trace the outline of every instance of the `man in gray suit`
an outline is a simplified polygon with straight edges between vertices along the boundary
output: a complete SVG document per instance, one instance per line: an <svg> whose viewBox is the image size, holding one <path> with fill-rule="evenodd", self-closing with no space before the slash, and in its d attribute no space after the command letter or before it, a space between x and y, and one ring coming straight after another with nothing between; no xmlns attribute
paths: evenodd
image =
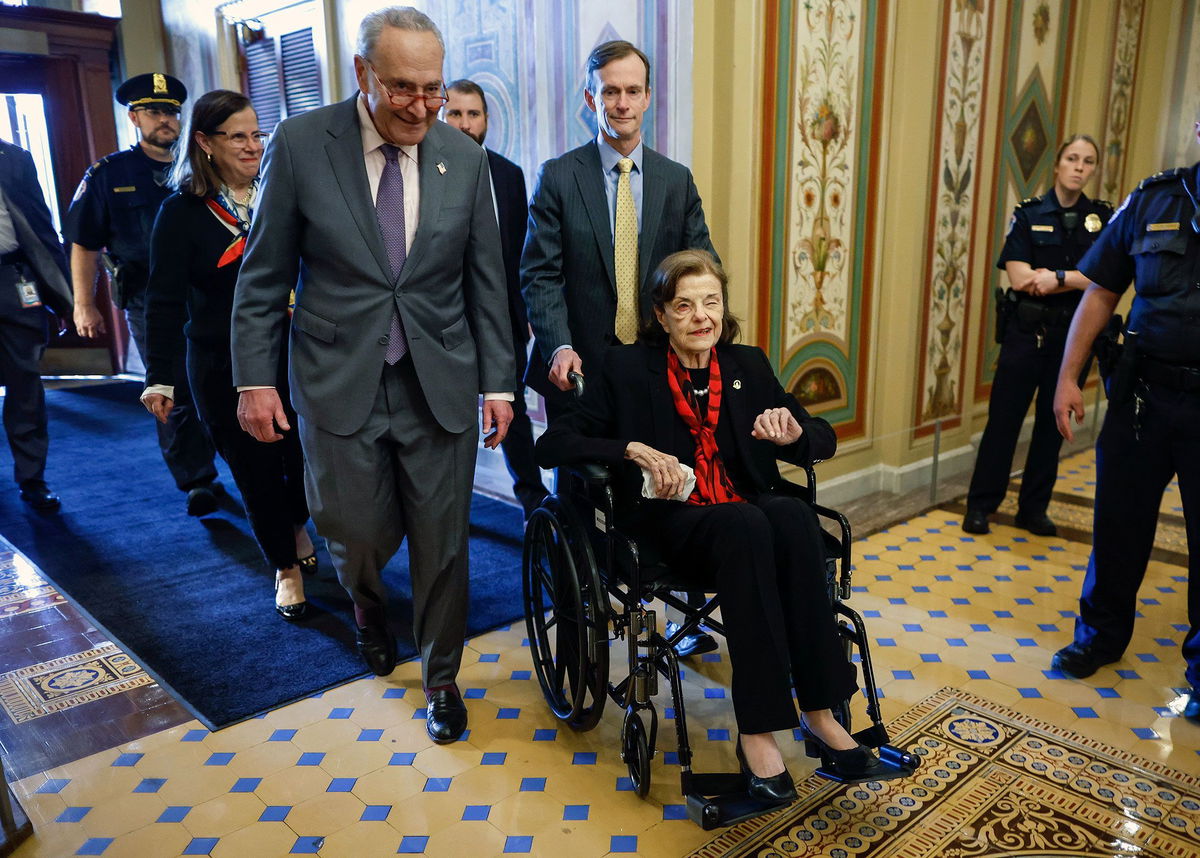
<svg viewBox="0 0 1200 858"><path fill-rule="evenodd" d="M638 320L652 318L649 308L649 277L664 257L681 250L699 248L714 254L697 189L688 168L644 146L641 124L650 102L650 62L643 52L627 41L608 41L596 47L588 58L584 104L597 116L598 138L542 165L530 205L528 233L521 261L521 283L535 340L525 382L544 396L551 420L571 407L567 372L599 371L605 347L631 339ZM633 280L629 294L633 305L627 308L619 301L620 277L616 248L619 230L620 171L624 160L636 219L636 259L632 260ZM635 323L617 331L619 313Z"/></svg>
<svg viewBox="0 0 1200 858"><path fill-rule="evenodd" d="M380 570L408 536L413 598L413 623L427 697L427 731L440 744L459 739L468 718L455 680L461 658L467 611L468 522L475 458L478 395L484 392L483 427L490 448L502 441L510 421L515 377L502 258L484 151L466 136L435 120L444 101L442 36L429 18L410 7L390 7L368 14L360 28L354 65L360 92L349 100L286 120L277 127L266 154L262 192L236 291L232 348L241 424L260 441L279 440L290 428L272 383L284 338L289 291L295 287L295 307L290 326L290 381L306 462L306 487L312 517L329 546L340 580L354 601L360 651L371 671L384 676L395 666L395 642L387 628Z"/></svg>

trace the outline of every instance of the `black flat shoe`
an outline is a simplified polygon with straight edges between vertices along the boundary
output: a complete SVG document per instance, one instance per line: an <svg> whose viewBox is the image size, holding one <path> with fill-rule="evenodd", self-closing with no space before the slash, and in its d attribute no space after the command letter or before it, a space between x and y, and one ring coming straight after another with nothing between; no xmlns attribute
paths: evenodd
<svg viewBox="0 0 1200 858"><path fill-rule="evenodd" d="M747 780L747 791L749 795L759 800L773 803L789 803L797 799L797 793L792 778L786 769L779 774L768 777L760 777L754 774L750 768L742 750L739 736L735 745L735 750L741 769Z"/></svg>
<svg viewBox="0 0 1200 858"><path fill-rule="evenodd" d="M989 533L990 529L987 514L979 510L971 510L969 509L965 515L961 526L963 531L968 533L980 535Z"/></svg>
<svg viewBox="0 0 1200 858"><path fill-rule="evenodd" d="M719 647L717 642L709 633L698 631L682 637L675 643L673 647L678 658L684 658L694 655L698 655L716 651ZM665 630L665 637L669 639L679 630L679 624L672 622L667 622Z"/></svg>
<svg viewBox="0 0 1200 858"><path fill-rule="evenodd" d="M853 782L868 781L877 779L884 780L895 777L894 771L880 760L871 749L861 744L852 749L836 750L829 746L809 728L802 718L800 730L807 742L806 751L810 757L820 757L825 765L844 782Z"/></svg>
<svg viewBox="0 0 1200 858"><path fill-rule="evenodd" d="M389 675L394 670L397 656L395 639L385 627L380 626L358 627L356 633L356 642L358 650L369 670L379 676Z"/></svg>
<svg viewBox="0 0 1200 858"><path fill-rule="evenodd" d="M302 573L307 574L312 574L316 572L318 568L318 560L315 552L305 557L299 558L297 562L301 569Z"/></svg>
<svg viewBox="0 0 1200 858"><path fill-rule="evenodd" d="M426 727L428 735L436 744L448 744L459 740L466 729L468 719L466 706L455 686L427 692Z"/></svg>
<svg viewBox="0 0 1200 858"><path fill-rule="evenodd" d="M20 485L19 497L34 509L40 511L57 511L61 506L61 500L55 493L51 491L45 482L41 480L27 480Z"/></svg>
<svg viewBox="0 0 1200 858"><path fill-rule="evenodd" d="M188 516L197 517L202 517L218 511L218 501L211 485L193 487L187 494L186 508Z"/></svg>
<svg viewBox="0 0 1200 858"><path fill-rule="evenodd" d="M1057 536L1057 529L1055 523L1043 512L1035 514L1028 514L1018 511L1013 522L1019 527L1035 535L1044 536Z"/></svg>
<svg viewBox="0 0 1200 858"><path fill-rule="evenodd" d="M1052 658L1051 667L1073 678L1082 679L1089 677L1095 673L1101 666L1118 661L1120 656L1114 657L1099 651L1096 647L1074 642L1056 652Z"/></svg>

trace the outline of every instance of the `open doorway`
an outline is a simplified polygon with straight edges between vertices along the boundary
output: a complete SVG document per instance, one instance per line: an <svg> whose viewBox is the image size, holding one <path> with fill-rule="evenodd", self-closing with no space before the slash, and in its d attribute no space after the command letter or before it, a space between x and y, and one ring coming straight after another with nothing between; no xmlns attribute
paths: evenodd
<svg viewBox="0 0 1200 858"><path fill-rule="evenodd" d="M61 234L61 221L56 184L50 154L50 141L42 95L27 93L0 93L0 138L29 151L33 157L39 181L56 230Z"/></svg>

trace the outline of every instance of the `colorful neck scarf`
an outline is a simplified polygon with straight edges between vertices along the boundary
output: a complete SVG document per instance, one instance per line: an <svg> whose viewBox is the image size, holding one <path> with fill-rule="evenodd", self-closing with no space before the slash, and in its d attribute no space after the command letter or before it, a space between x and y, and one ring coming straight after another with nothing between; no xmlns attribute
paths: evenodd
<svg viewBox="0 0 1200 858"><path fill-rule="evenodd" d="M244 252L258 187L258 180L256 176L249 188L247 202L244 208L247 214L245 219L239 216L239 208L233 201L232 194L227 187L223 186L221 192L214 197L206 200L206 204L212 213L236 236L222 254L217 263L219 269L240 259Z"/></svg>
<svg viewBox="0 0 1200 858"><path fill-rule="evenodd" d="M691 391L690 379L673 349L668 346L668 381L676 411L688 427L695 443L695 470L696 486L686 503L697 505L744 501L734 489L718 450L715 432L722 395L722 384L718 357L715 349L711 351L708 401L703 420L699 415L700 405L698 399ZM685 396L683 389L686 383L689 393Z"/></svg>

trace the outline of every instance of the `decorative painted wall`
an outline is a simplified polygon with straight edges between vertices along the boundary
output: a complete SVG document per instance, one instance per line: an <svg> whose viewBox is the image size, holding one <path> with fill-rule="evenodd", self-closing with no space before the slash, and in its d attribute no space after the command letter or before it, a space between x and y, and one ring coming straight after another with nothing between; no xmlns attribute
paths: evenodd
<svg viewBox="0 0 1200 858"><path fill-rule="evenodd" d="M869 344L864 335L871 330L871 250L879 148L872 143L880 106L872 94L881 87L877 60L886 30L887 3L882 0L813 0L803 3L766 4L763 117L771 133L764 136L761 222L765 225L759 252L758 328L761 343L777 366L783 383L811 410L836 424L843 439L863 434Z"/></svg>
<svg viewBox="0 0 1200 858"><path fill-rule="evenodd" d="M1100 196L1116 203L1125 195L1133 178L1125 176L1125 157L1129 142L1132 93L1137 67L1144 6L1144 0L1119 0L1117 18L1114 29L1112 71L1110 76L1102 143L1103 157L1100 164L1098 186L1102 191Z"/></svg>
<svg viewBox="0 0 1200 858"><path fill-rule="evenodd" d="M1023 200L1044 193L1052 182L1054 155L1063 137L1070 133L1087 133L1099 139L1099 128L1063 129L1069 82L1073 4L1064 0L1009 0L1004 37L1004 59L1000 77L1004 81L997 129L997 157L993 175L988 246L981 248L974 288L984 304L981 330L976 333L979 351L974 386L974 401L987 401L1000 347L994 341L995 309L995 288L1008 289L1006 273L994 267L1016 205Z"/></svg>
<svg viewBox="0 0 1200 858"><path fill-rule="evenodd" d="M1165 136L1163 166L1168 167L1190 165L1200 157L1200 149L1197 145L1194 124L1200 117L1200 4L1195 0L1186 0L1179 34L1178 62L1174 74L1174 88L1168 120L1168 131ZM1139 180L1137 175L1128 177L1133 181Z"/></svg>
<svg viewBox="0 0 1200 858"><path fill-rule="evenodd" d="M963 329L969 304L971 275L977 268L973 238L982 169L978 162L983 126L985 82L988 70L992 6L985 0L957 0L944 4L941 38L938 108L933 114L940 123L935 138L936 165L931 180L924 287L924 307L916 414L918 436L931 429L933 421L949 418L956 422L961 415L964 348L970 337Z"/></svg>

